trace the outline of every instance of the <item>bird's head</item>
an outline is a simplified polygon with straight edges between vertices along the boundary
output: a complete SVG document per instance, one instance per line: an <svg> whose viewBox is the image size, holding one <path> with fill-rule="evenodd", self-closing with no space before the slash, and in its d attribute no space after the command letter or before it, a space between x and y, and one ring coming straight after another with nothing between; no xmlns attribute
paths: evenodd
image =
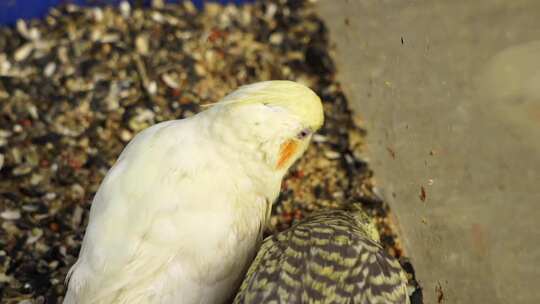
<svg viewBox="0 0 540 304"><path fill-rule="evenodd" d="M220 102L216 104L224 118L223 123L233 130L231 137L244 143L245 152L263 160L272 170L283 173L302 155L307 148L313 133L317 131L322 125L324 120L323 109L320 98L308 87L292 81L265 81L241 87L223 98Z"/></svg>

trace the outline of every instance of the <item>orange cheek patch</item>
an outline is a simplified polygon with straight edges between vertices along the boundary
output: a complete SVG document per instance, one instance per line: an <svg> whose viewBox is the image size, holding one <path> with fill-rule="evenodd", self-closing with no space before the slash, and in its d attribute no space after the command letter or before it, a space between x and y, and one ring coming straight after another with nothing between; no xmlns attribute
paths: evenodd
<svg viewBox="0 0 540 304"><path fill-rule="evenodd" d="M295 154L298 147L298 143L294 140L291 139L286 141L281 145L280 149L279 158L276 167L276 169L281 169L287 164L291 157Z"/></svg>

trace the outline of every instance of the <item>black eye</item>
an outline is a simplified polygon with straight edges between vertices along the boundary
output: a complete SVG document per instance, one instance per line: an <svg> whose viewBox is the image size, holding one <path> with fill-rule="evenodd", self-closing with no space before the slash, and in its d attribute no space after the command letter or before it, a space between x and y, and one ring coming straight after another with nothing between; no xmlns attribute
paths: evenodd
<svg viewBox="0 0 540 304"><path fill-rule="evenodd" d="M308 128L306 128L304 129L297 134L297 138L299 139L303 139L307 137L309 134L310 136L311 130Z"/></svg>

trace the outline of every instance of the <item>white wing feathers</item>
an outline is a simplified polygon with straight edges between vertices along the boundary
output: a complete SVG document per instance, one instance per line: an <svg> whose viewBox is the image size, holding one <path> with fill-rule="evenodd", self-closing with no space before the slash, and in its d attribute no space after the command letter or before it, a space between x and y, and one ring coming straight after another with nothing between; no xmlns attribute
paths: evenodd
<svg viewBox="0 0 540 304"><path fill-rule="evenodd" d="M154 303L152 296L166 297L166 280L181 281L187 284L200 278L213 278L207 273L216 272L216 282L200 282L202 286L218 282L221 278L219 269L228 265L204 265L206 255L217 254L210 248L223 240L217 240L216 235L225 239L238 236L220 230L231 225L232 218L223 215L234 214L230 204L222 201L239 195L224 193L223 189L237 189L234 185L216 185L228 181L232 184L230 168L212 168L218 162L206 163L202 161L219 157L204 139L186 137L198 133L190 128L198 127L189 119L158 124L140 133L125 149L114 166L107 175L93 201L89 222L79 259L70 271L69 290L64 303ZM219 172L225 170L230 178L219 180ZM201 220L205 222L205 231L200 231ZM184 286L196 293L196 286ZM220 197L212 197L212 193L220 193ZM183 248L187 243L192 248Z"/></svg>
<svg viewBox="0 0 540 304"><path fill-rule="evenodd" d="M71 293L76 293L78 299L89 299L88 303L97 303L108 300L123 288L131 288L122 279L127 279L131 285L136 284L137 280L128 273L136 274L147 259L158 258L159 250L149 250L148 244L144 244L145 233L151 230L152 220L164 205L151 203L153 199L148 196L153 196L155 200L178 200L178 198L168 197L166 193L155 194L152 190L159 181L159 165L167 162L158 161L165 157L167 146L162 146L168 138L161 136L172 122L159 124L142 132L127 146L112 169L108 173L93 201L90 218L79 260L73 267L70 272L68 299ZM137 277L144 280L142 273L150 274L157 269L144 268ZM146 149L145 153L140 153L140 149ZM157 146L156 141L162 141ZM158 262L149 265L159 265ZM132 205L139 205L135 209Z"/></svg>

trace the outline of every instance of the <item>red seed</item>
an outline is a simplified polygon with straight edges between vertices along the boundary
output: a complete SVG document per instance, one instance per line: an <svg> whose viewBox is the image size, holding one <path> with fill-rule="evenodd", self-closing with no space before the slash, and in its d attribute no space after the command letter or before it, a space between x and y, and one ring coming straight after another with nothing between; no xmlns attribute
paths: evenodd
<svg viewBox="0 0 540 304"><path fill-rule="evenodd" d="M68 163L68 165L74 169L80 169L82 166L82 162L80 160L72 158L69 158Z"/></svg>
<svg viewBox="0 0 540 304"><path fill-rule="evenodd" d="M292 222L292 220L293 218L291 213L286 211L285 210L282 214L282 218L285 223L290 224L288 223Z"/></svg>
<svg viewBox="0 0 540 304"><path fill-rule="evenodd" d="M54 222L52 222L51 224L50 222L49 228L54 232L58 232L60 229L60 227L58 223Z"/></svg>
<svg viewBox="0 0 540 304"><path fill-rule="evenodd" d="M32 125L32 121L29 119L24 119L20 121L20 124L24 127L30 127Z"/></svg>
<svg viewBox="0 0 540 304"><path fill-rule="evenodd" d="M173 97L179 97L181 95L181 91L177 89L172 89L171 92Z"/></svg>

